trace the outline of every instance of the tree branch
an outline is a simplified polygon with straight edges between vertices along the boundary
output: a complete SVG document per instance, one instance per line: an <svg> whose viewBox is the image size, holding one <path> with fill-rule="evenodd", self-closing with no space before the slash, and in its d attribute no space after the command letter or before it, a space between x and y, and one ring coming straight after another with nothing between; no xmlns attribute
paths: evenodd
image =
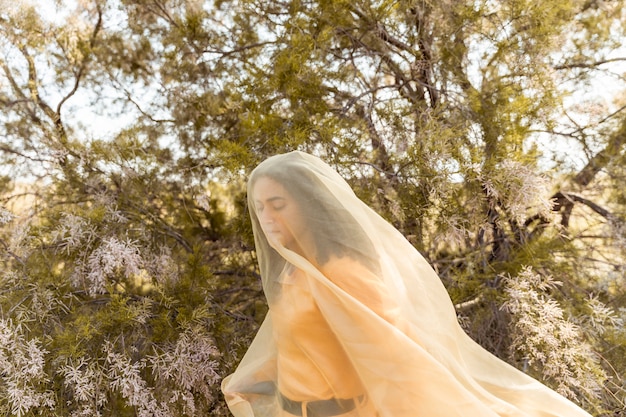
<svg viewBox="0 0 626 417"><path fill-rule="evenodd" d="M276 44L272 41L266 41L264 42L259 42L239 47L228 51L218 50L203 50L202 53L207 54L218 54L224 57L238 53L270 44Z"/></svg>
<svg viewBox="0 0 626 417"><path fill-rule="evenodd" d="M84 57L79 68L78 72L75 77L74 85L71 91L58 103L56 111L60 118L61 109L65 102L75 94L79 87L83 74L86 68L89 61L90 53ZM98 14L98 18L91 35L89 43L90 51L92 50L95 45L98 33L101 29L102 25L102 11L100 5L97 6Z"/></svg>
<svg viewBox="0 0 626 417"><path fill-rule="evenodd" d="M123 90L128 100L129 101L133 104L142 115L146 117L150 120L155 123L175 123L176 121L177 120L171 119L159 119L155 118L142 109L141 105L134 100L130 92L126 89L122 87Z"/></svg>
<svg viewBox="0 0 626 417"><path fill-rule="evenodd" d="M571 193L559 192L552 197L557 201L555 207L555 211L559 211L561 207L577 202L585 205L592 209L595 212L605 218L611 220L616 217L608 210L599 205L594 202L579 195Z"/></svg>
<svg viewBox="0 0 626 417"><path fill-rule="evenodd" d="M25 262L17 255L11 251L9 245L2 239L0 239L0 245L1 243L3 247L4 246L5 251L12 257L20 263L20 264L25 265Z"/></svg>
<svg viewBox="0 0 626 417"><path fill-rule="evenodd" d="M40 97L38 85L39 85L37 72L34 60L28 51L25 46L20 46L19 49L27 61L28 67L28 87L32 101L36 105L53 121L56 126L60 120L59 115L44 101Z"/></svg>
<svg viewBox="0 0 626 417"><path fill-rule="evenodd" d="M626 120L624 120L619 130L609 139L608 143L604 149L598 152L595 156L591 158L587 164L573 179L574 183L582 187L585 187L590 184L597 174L616 156L621 152L622 148L626 142Z"/></svg>
<svg viewBox="0 0 626 417"><path fill-rule="evenodd" d="M468 310L477 305L482 301L484 297L484 293L480 293L479 295L472 299L464 302L459 303L454 305L455 309L457 312L461 311L465 311Z"/></svg>
<svg viewBox="0 0 626 417"><path fill-rule="evenodd" d="M589 63L580 62L576 62L571 64L567 64L556 66L555 65L554 69L559 70L563 69L584 68L595 68L602 65L609 63L617 62L626 61L626 57L620 57L618 58L607 59Z"/></svg>

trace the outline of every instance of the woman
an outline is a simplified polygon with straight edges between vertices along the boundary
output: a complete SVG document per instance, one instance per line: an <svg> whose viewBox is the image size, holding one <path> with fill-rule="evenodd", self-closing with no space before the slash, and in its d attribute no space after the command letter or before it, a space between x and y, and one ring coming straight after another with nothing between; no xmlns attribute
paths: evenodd
<svg viewBox="0 0 626 417"><path fill-rule="evenodd" d="M359 200L339 174L316 157L299 151L268 158L253 171L248 184L248 197L258 259L269 308L268 314L251 346L235 372L223 380L222 389L230 409L236 417L440 417L552 416L589 417L587 413L568 400L492 355L471 340L459 326L453 306L443 285L431 267L399 232Z"/></svg>

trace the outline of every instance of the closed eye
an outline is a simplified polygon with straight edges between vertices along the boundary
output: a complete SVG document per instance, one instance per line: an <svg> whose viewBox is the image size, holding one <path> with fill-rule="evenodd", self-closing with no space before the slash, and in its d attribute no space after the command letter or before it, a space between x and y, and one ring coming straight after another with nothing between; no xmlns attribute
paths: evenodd
<svg viewBox="0 0 626 417"><path fill-rule="evenodd" d="M279 211L283 209L287 206L287 203L283 197L277 197L273 197L268 199L263 203L259 201L255 201L255 208L258 213L262 213L265 207L265 203L270 205L271 209L274 211Z"/></svg>

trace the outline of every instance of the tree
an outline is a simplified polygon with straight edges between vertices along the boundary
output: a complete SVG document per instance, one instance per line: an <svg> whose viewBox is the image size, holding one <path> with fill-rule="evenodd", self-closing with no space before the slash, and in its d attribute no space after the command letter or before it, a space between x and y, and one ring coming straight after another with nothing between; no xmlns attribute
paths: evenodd
<svg viewBox="0 0 626 417"><path fill-rule="evenodd" d="M2 110L2 251L0 360L10 372L0 381L0 406L7 415L228 415L219 393L219 380L235 367L265 313L244 199L245 176L262 158L296 148L322 156L350 181L360 196L403 232L437 270L448 289L468 333L488 349L575 400L598 415L616 415L623 406L625 364L624 222L623 163L626 125L623 96L610 105L571 103L592 87L599 74L623 90L623 75L609 71L625 59L615 54L623 38L623 1L562 0L542 3L522 0L415 2L327 1L285 2L162 0L87 0L46 6L3 4L0 20L2 45L0 99ZM102 132L81 117L87 114L115 125ZM549 156L546 147L554 141L563 144ZM581 154L581 162L573 164L566 158Z"/></svg>

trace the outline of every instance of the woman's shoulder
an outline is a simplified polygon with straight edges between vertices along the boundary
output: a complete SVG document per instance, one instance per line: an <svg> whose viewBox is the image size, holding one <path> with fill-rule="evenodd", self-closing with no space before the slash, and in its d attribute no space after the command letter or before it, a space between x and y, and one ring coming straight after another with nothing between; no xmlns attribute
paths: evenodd
<svg viewBox="0 0 626 417"><path fill-rule="evenodd" d="M331 256L320 268L323 273L345 273L351 271L358 271L367 269L362 263L355 259L351 257L347 256Z"/></svg>
<svg viewBox="0 0 626 417"><path fill-rule="evenodd" d="M391 322L391 312L395 311L395 303L389 298L387 289L381 277L361 262L358 260L346 256L342 257L333 257L321 267L321 272L340 289L365 306L387 320Z"/></svg>
<svg viewBox="0 0 626 417"><path fill-rule="evenodd" d="M320 267L320 271L329 279L337 283L347 280L355 283L355 278L359 277L358 281L369 281L375 279L376 275L368 267L358 260L348 256L336 257L338 256L333 256L325 263Z"/></svg>

